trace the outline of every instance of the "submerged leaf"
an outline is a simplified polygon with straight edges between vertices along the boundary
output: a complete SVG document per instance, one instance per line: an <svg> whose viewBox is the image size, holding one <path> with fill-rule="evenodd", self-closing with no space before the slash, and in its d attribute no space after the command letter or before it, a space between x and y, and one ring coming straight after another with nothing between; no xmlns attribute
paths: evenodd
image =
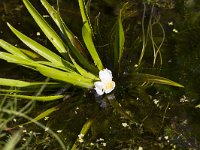
<svg viewBox="0 0 200 150"><path fill-rule="evenodd" d="M8 140L3 148L1 146L2 150L15 150L16 148L16 146L21 139L22 133L22 131L20 130L18 131L11 136L10 136L9 140Z"/></svg>
<svg viewBox="0 0 200 150"><path fill-rule="evenodd" d="M48 116L59 109L58 107L54 107L50 108L41 113L32 120L22 124L21 124L17 126L21 126L29 124L33 122L38 121Z"/></svg>
<svg viewBox="0 0 200 150"><path fill-rule="evenodd" d="M151 83L164 84L174 86L180 87L184 87L184 86L171 80L167 79L163 77L153 75L141 73L134 73L128 76L128 78L129 76L131 80L128 80L128 82L144 82Z"/></svg>
<svg viewBox="0 0 200 150"><path fill-rule="evenodd" d="M115 66L117 66L117 62L118 64L121 60L121 59L123 52L124 46L124 42L125 40L123 27L122 22L121 14L122 10L120 10L118 18L116 25L116 32L115 36L114 49L114 54Z"/></svg>

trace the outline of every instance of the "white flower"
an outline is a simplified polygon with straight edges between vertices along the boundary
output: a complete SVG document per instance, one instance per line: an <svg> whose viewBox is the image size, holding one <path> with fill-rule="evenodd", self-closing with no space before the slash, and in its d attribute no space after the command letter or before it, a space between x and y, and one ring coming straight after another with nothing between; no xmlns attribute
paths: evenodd
<svg viewBox="0 0 200 150"><path fill-rule="evenodd" d="M94 88L96 91L98 95L103 95L105 92L106 94L111 92L115 87L115 83L116 82L112 81L113 76L112 78L112 72L106 68L106 69L101 70L99 73L99 75L100 81L95 82L94 84L95 88Z"/></svg>

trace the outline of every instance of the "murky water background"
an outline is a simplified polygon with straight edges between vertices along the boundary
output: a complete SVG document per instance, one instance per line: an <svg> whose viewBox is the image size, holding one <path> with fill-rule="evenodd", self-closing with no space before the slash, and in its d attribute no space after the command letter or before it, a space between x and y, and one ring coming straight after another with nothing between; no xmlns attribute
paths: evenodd
<svg viewBox="0 0 200 150"><path fill-rule="evenodd" d="M21 137L17 147L25 146L21 149L62 149L57 140L48 132L48 128L54 131L65 144L67 148L71 147L76 140L84 123L89 119L93 119L94 123L89 133L84 137L84 141L79 143L79 149L177 149L199 149L200 131L200 109L194 107L200 103L199 97L200 73L200 26L199 22L200 4L199 0L187 0L181 1L163 0L156 3L146 3L145 25L146 29L151 15L154 17L154 21L159 20L163 27L165 32L165 41L161 49L163 63L159 66L159 62L153 67L152 63L153 59L152 48L150 44L147 46L143 62L139 70L146 73L162 76L182 84L186 88L178 88L165 85L156 85L136 86L136 82L126 76L126 74L136 70L135 65L138 60L142 46L141 43L141 24L144 8L143 2L129 1L129 7L124 14L125 18L123 23L126 36L126 41L124 59L122 65L123 71L120 78L116 78L117 91L103 98L95 95L94 91L81 90L70 86L66 93L69 97L62 101L45 103L41 102L33 102L29 105L31 110L27 115L34 117L50 107L58 105L60 109L50 116L40 122L45 125L46 130L33 124L26 126L22 129ZM11 32L6 25L6 21L10 23L15 27L30 37L48 47L53 47L41 32L33 20L20 0L4 0L0 2L0 38L21 47L25 47ZM108 55L111 48L110 41L112 28L115 22L121 1L103 0L105 1L92 1L91 10L91 20L95 23L99 15L99 27L94 31L102 33L97 39L97 47L103 59L104 63L111 67ZM60 0L60 6L61 14L66 23L77 36L81 38L81 29L82 25L77 1L64 0ZM19 79L34 81L41 81L45 79L38 73L27 69L1 60L0 63L0 77ZM2 104L6 107L14 106L18 110L26 105L29 101L8 99ZM16 116L1 127L12 127L27 121L26 119ZM10 131L0 131L0 147L5 144L9 136L17 130ZM154 26L153 31L153 35L156 42L161 41L162 36L160 28ZM31 1L36 8L43 14L47 14L39 1ZM2 119L11 116L1 114ZM55 89L49 92L56 93L60 89ZM46 18L53 25L52 19ZM55 5L55 1L51 0L50 2ZM127 86L127 82L134 82Z"/></svg>

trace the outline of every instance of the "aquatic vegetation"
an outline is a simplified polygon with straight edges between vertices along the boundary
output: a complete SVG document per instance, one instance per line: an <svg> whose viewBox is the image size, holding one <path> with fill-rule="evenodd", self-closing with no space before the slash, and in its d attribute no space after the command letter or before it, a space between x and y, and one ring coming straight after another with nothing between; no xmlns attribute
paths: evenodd
<svg viewBox="0 0 200 150"><path fill-rule="evenodd" d="M89 15L89 10L90 0L86 4L84 0L78 0L80 10L83 24L82 29L82 35L83 43L74 35L64 22L60 15L59 6L57 10L52 7L46 0L41 0L42 4L60 30L61 36L57 33L52 28L32 5L28 0L23 0L24 4L34 19L37 24L52 44L54 47L52 51L27 36L15 28L10 23L6 23L11 30L30 50L25 50L12 45L1 39L0 46L8 52L0 51L0 58L12 63L20 65L39 72L48 79L43 82L30 82L12 79L0 78L0 83L5 89L1 90L3 96L21 99L27 99L31 102L36 101L48 102L53 101L53 106L46 108L33 119L28 118L28 122L20 124L24 126L28 124L36 122L56 113L68 112L65 116L61 115L56 116L56 120L62 121L64 116L70 120L78 122L83 127L79 131L73 132L77 135L71 135L69 121L67 120L66 126L56 131L62 132L65 128L66 136L73 138L66 139L67 146L71 147L75 149L83 143L86 139L93 140L99 132L98 125L99 123L108 130L111 126L113 119L107 120L106 116L110 115L119 118L119 123L113 126L114 130L122 126L128 132L130 125L138 128L134 114L131 110L134 110L137 99L134 94L135 101L129 100L130 97L123 96L119 101L127 100L123 108L116 97L121 97L121 93L133 93L139 95L145 90L140 87L145 88L150 85L157 84L161 84L170 85L178 87L183 87L182 85L163 77L142 73L138 71L143 59L147 42L146 35L150 36L153 47L153 55L154 59L153 64L155 65L157 56L160 55L161 60L160 49L164 40L164 30L159 22L157 23L162 31L163 36L160 45L157 45L153 38L152 29L152 21L149 22L149 28L146 34L143 23L143 47L135 70L130 72L125 72L126 68L121 68L121 62L125 59L123 56L126 51L125 44L125 35L123 25L123 11L125 7L121 8L115 25L113 47L110 54L110 65L104 63L103 58L97 50L95 46L95 37ZM66 92L50 94L49 89L57 90L65 86ZM91 112L85 112L89 107L83 104L87 101L91 107ZM77 115L76 113L87 116L84 119ZM40 93L34 94L35 90L41 88ZM107 144L101 140L97 141L104 146ZM86 134L91 130L92 134L91 138ZM107 110L107 106L113 108L113 110ZM2 112L9 113L9 111L1 109ZM144 118L142 122L146 119L146 114L142 114ZM64 102L58 102L54 100L64 100ZM145 10L142 18L144 23ZM7 89L7 87L13 87L16 89ZM63 149L65 149L61 141L60 143ZM67 105L69 100L72 105ZM105 109L103 113L100 108ZM37 60L32 56L37 56ZM96 93L90 92L95 90ZM27 88L30 91L26 92ZM54 136L58 141L58 138Z"/></svg>

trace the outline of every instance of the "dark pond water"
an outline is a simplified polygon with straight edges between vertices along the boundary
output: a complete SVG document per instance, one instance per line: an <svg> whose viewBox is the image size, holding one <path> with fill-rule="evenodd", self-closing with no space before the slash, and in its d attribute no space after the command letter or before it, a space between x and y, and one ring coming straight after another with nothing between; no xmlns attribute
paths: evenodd
<svg viewBox="0 0 200 150"><path fill-rule="evenodd" d="M113 93L102 97L97 96L94 91L83 90L72 86L68 86L65 99L60 101L52 102L32 102L2 97L0 101L0 109L6 109L12 111L19 111L24 108L23 114L34 118L42 112L52 107L56 106L60 109L40 121L44 128L33 123L25 126L20 129L16 128L12 130L7 129L14 127L27 121L25 117L7 112L1 112L0 117L0 149L4 147L11 136L19 130L19 133L16 148L27 149L63 149L62 142L66 149L70 149L76 141L79 149L134 149L138 150L147 149L200 149L200 112L199 108L195 108L200 102L199 96L200 74L200 6L200 1L196 0L179 0L175 1L171 0L153 1L149 0L144 3L141 1L132 1L130 0L123 14L124 19L123 23L125 34L125 51L121 65L119 74L115 73L113 78L116 82L116 88ZM8 22L27 35L47 47L52 48L51 44L28 13L21 0L0 0L0 38L20 47L25 47L14 35L9 29L5 23ZM113 39L112 30L121 6L124 1L116 0L104 0L102 1L92 1L90 18L94 25L99 15L99 26L96 26L95 31L97 36L96 45L104 63L108 68L112 68L110 61L110 54L109 50L113 48L112 41ZM64 0L60 0L60 9L61 15L70 29L81 39L81 32L82 24L77 1ZM45 77L34 71L0 60L0 77L26 80L31 81L44 81ZM166 85L150 84L143 85L128 76L131 72L139 72L162 76L184 85L184 88L179 88ZM144 26L147 43L144 57L140 66L136 67L141 52L143 39L142 32L142 19L144 16ZM157 45L161 44L164 36L164 41L160 49L162 58L162 65L158 54L155 65L153 65L153 49L151 36ZM92 126L82 140L80 132L86 122L92 120ZM31 3L44 15L48 15L38 0L32 0ZM50 94L58 92L61 88L55 88L46 94ZM48 16L47 21L52 25L55 30L59 31ZM56 6L56 1L49 1L52 5ZM35 88L36 92L40 89Z"/></svg>

